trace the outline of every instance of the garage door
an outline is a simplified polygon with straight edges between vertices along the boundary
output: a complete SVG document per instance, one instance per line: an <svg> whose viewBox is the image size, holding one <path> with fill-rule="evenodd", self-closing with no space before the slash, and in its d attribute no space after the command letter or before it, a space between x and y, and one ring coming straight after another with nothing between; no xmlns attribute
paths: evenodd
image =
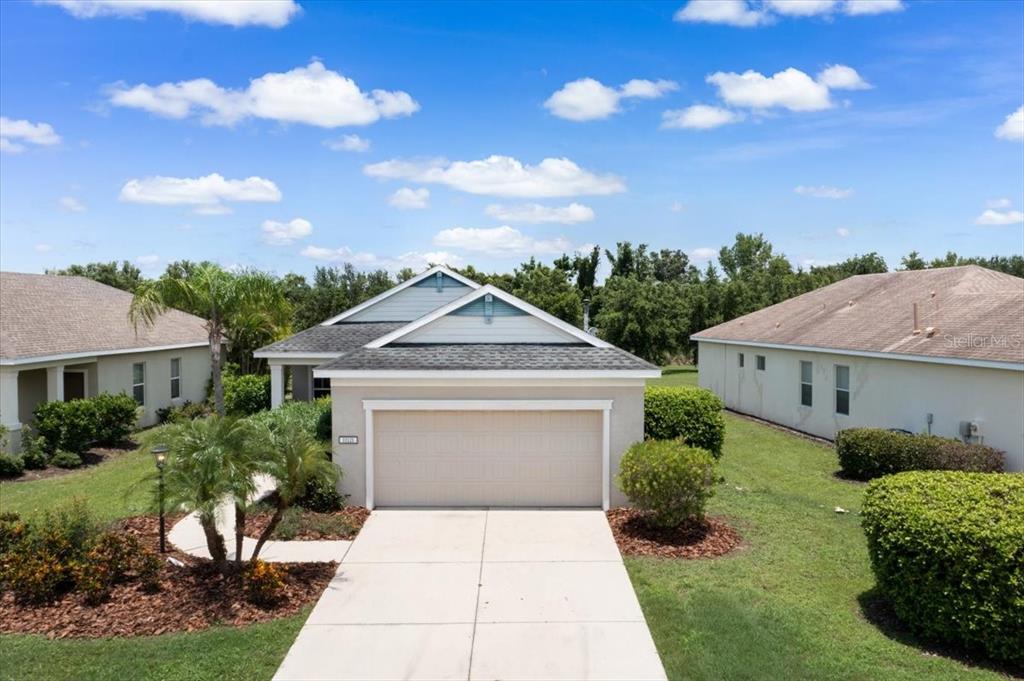
<svg viewBox="0 0 1024 681"><path fill-rule="evenodd" d="M381 411L374 413L374 504L383 506L600 506L602 501L602 412L596 411Z"/></svg>

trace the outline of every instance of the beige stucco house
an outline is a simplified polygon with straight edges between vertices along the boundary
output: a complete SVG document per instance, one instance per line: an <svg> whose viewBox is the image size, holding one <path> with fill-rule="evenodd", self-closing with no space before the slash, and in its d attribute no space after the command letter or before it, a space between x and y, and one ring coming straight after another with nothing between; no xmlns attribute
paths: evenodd
<svg viewBox="0 0 1024 681"><path fill-rule="evenodd" d="M924 432L987 444L1004 451L1006 470L1024 471L1024 279L972 266L856 276L697 333L700 384L719 394L728 408L831 440L840 429L865 426Z"/></svg>
<svg viewBox="0 0 1024 681"><path fill-rule="evenodd" d="M622 453L630 444L643 438L643 392L646 379L661 375L658 368L491 286L482 286L444 267L435 267L310 329L255 352L271 366L273 405L285 400L285 371L291 372L294 400L331 394L333 414L333 459L345 472L340 485L352 503L374 506L545 506L606 507L626 502L613 483Z"/></svg>
<svg viewBox="0 0 1024 681"><path fill-rule="evenodd" d="M139 426L156 423L156 410L169 405L203 400L211 371L205 320L173 309L157 318L152 326L139 325L137 329L127 318L132 294L82 277L1 272L0 277L0 422L10 430L10 448L18 449L23 424L31 423L34 408L39 402L90 397L104 392L132 394L140 405Z"/></svg>

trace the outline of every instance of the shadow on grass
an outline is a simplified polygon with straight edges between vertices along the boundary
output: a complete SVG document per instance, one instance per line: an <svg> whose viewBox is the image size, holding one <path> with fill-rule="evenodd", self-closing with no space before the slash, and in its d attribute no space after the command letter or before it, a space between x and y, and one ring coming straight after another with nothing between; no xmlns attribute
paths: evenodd
<svg viewBox="0 0 1024 681"><path fill-rule="evenodd" d="M967 650L954 645L921 637L909 629L897 616L889 602L876 587L860 594L857 598L862 616L888 638L904 645L918 649L922 654L949 658L968 666L982 668L1016 678L1024 678L1024 667L994 660L977 651Z"/></svg>
<svg viewBox="0 0 1024 681"><path fill-rule="evenodd" d="M674 366L662 367L662 377L679 374L696 374L698 370L697 366L683 365L672 365Z"/></svg>

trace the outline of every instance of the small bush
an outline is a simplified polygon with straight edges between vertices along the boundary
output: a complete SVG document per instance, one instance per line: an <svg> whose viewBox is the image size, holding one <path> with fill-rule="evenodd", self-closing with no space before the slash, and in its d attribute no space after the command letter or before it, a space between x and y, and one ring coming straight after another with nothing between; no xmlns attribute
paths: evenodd
<svg viewBox="0 0 1024 681"><path fill-rule="evenodd" d="M649 513L653 525L664 528L676 527L685 521L703 519L706 502L713 494L713 472L714 460L709 451L687 446L678 440L646 440L631 446L621 458L617 483L632 504Z"/></svg>
<svg viewBox="0 0 1024 681"><path fill-rule="evenodd" d="M32 604L39 604L51 601L67 589L71 582L71 571L52 553L45 550L20 552L16 551L9 552L4 558L3 581L19 603Z"/></svg>
<svg viewBox="0 0 1024 681"><path fill-rule="evenodd" d="M83 460L80 455L71 451L59 450L50 458L50 463L54 466L66 469L73 469L83 466Z"/></svg>
<svg viewBox="0 0 1024 681"><path fill-rule="evenodd" d="M335 484L315 479L308 482L303 495L295 501L295 505L310 511L322 513L334 512L342 509L345 503L345 496L338 492ZM339 477L341 472L339 468Z"/></svg>
<svg viewBox="0 0 1024 681"><path fill-rule="evenodd" d="M271 396L270 375L265 375L250 374L237 376L233 375L227 375L223 377L225 411L230 414L241 415L249 415L270 409L271 403Z"/></svg>
<svg viewBox="0 0 1024 681"><path fill-rule="evenodd" d="M100 445L111 446L117 445L124 441L133 430L136 424L139 406L132 397L124 393L116 394L104 393L88 400L94 404L96 422L93 436L95 441Z"/></svg>
<svg viewBox="0 0 1024 681"><path fill-rule="evenodd" d="M248 596L252 602L263 607L272 607L280 602L284 594L286 569L282 567L257 559L249 564L244 574L244 579Z"/></svg>
<svg viewBox="0 0 1024 681"><path fill-rule="evenodd" d="M124 440L135 426L138 406L130 396L123 394L114 395L105 393L92 398L74 400L67 402L41 402L33 411L35 431L45 440L45 448L48 454L60 449L80 454L85 452L91 444L115 445Z"/></svg>
<svg viewBox="0 0 1024 681"><path fill-rule="evenodd" d="M872 566L880 590L891 603L896 614L908 627L921 635L985 652L993 658L1019 664L1024 662L1024 535L1024 475L962 472L906 472L874 480L867 489L861 515Z"/></svg>
<svg viewBox="0 0 1024 681"><path fill-rule="evenodd" d="M61 416L63 420L60 441L58 448L79 454L85 452L92 443L96 441L99 423L98 412L94 401L86 399L79 399L57 404L64 404Z"/></svg>
<svg viewBox="0 0 1024 681"><path fill-rule="evenodd" d="M280 520L272 535L273 539L288 540L292 540L298 535L302 528L302 523L303 509L299 507L293 506L288 508L283 512Z"/></svg>
<svg viewBox="0 0 1024 681"><path fill-rule="evenodd" d="M919 435L896 432L874 428L856 428L839 431L835 439L835 447L843 474L855 479L868 480L885 475L912 470L958 470L978 472L997 472L1003 470L1003 454L994 448L931 435Z"/></svg>
<svg viewBox="0 0 1024 681"><path fill-rule="evenodd" d="M159 423L180 423L204 417L211 413L209 406L204 402L195 403L190 401L186 401L179 406L170 405L166 407L160 408L155 411Z"/></svg>
<svg viewBox="0 0 1024 681"><path fill-rule="evenodd" d="M332 432L332 411L330 398L321 398L315 401L319 412L314 434L318 440L331 442L333 441Z"/></svg>
<svg viewBox="0 0 1024 681"><path fill-rule="evenodd" d="M301 428L319 440L330 440L331 406L330 398L320 398L314 401L289 401L274 409L257 413L248 418L255 423L274 429L285 419L295 419L301 422ZM324 425L326 423L327 435L322 437Z"/></svg>
<svg viewBox="0 0 1024 681"><path fill-rule="evenodd" d="M666 440L680 438L688 445L709 451L716 459L720 457L724 440L725 422L722 414L723 403L713 392L704 389L686 386L671 387L661 386L650 386L645 389L644 410L645 437L656 440Z"/></svg>
<svg viewBox="0 0 1024 681"><path fill-rule="evenodd" d="M12 547L23 539L27 532L28 528L27 524L15 513L0 513L0 557Z"/></svg>
<svg viewBox="0 0 1024 681"><path fill-rule="evenodd" d="M21 455L26 469L37 470L45 469L48 464L48 458L46 450L46 442L44 438L40 437L34 437L30 433L26 433L22 443L22 448Z"/></svg>
<svg viewBox="0 0 1024 681"><path fill-rule="evenodd" d="M38 436L44 439L46 451L50 455L61 445L63 432L63 417L66 403L55 401L51 402L40 402L33 411L34 429Z"/></svg>
<svg viewBox="0 0 1024 681"><path fill-rule="evenodd" d="M160 573L164 562L159 555L152 551L144 549L136 566L136 573L144 590L151 593L159 591L160 587Z"/></svg>
<svg viewBox="0 0 1024 681"><path fill-rule="evenodd" d="M0 453L0 478L12 478L20 476L23 472L25 468L25 463L21 456L4 453Z"/></svg>

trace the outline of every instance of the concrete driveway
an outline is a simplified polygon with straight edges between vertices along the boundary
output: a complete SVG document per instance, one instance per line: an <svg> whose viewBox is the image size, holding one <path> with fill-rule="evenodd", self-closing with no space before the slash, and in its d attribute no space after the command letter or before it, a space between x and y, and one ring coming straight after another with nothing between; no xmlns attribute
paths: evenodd
<svg viewBox="0 0 1024 681"><path fill-rule="evenodd" d="M363 527L276 674L277 681L446 679L577 681L592 679L665 680L665 673L603 512L586 510L376 510Z"/></svg>

